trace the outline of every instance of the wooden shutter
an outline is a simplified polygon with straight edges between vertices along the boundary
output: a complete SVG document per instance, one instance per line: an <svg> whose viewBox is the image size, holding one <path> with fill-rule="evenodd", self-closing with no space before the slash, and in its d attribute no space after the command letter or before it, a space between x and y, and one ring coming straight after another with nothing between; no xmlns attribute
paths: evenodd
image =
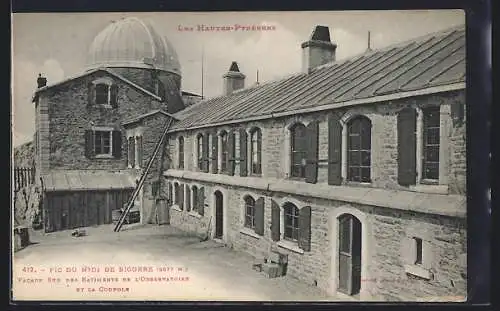
<svg viewBox="0 0 500 311"><path fill-rule="evenodd" d="M179 184L179 195L178 204L180 209L183 210L184 208L184 195L185 197L184 188L184 184Z"/></svg>
<svg viewBox="0 0 500 311"><path fill-rule="evenodd" d="M94 134L92 130L86 130L85 133L85 156L90 159L93 158L94 154Z"/></svg>
<svg viewBox="0 0 500 311"><path fill-rule="evenodd" d="M342 172L341 156L342 158L342 127L338 113L334 113L329 115L328 120L328 185L341 185L342 181L341 170Z"/></svg>
<svg viewBox="0 0 500 311"><path fill-rule="evenodd" d="M117 108L118 106L118 86L115 84L114 84L110 86L110 103L113 108Z"/></svg>
<svg viewBox="0 0 500 311"><path fill-rule="evenodd" d="M280 223L281 213L279 205L273 200L272 199L271 212L271 221L272 219L271 226L271 237L273 241L279 241L280 239Z"/></svg>
<svg viewBox="0 0 500 311"><path fill-rule="evenodd" d="M204 215L204 204L205 198L204 191L204 187L200 187L198 190L198 207L197 205L198 210L198 214L202 216Z"/></svg>
<svg viewBox="0 0 500 311"><path fill-rule="evenodd" d="M265 198L261 197L255 202L255 211L254 215L255 219L255 233L256 233L262 236L264 235L264 199Z"/></svg>
<svg viewBox="0 0 500 311"><path fill-rule="evenodd" d="M416 240L411 237L409 237L405 236L402 240L401 250L402 252L402 256L404 264L411 265L415 264L416 254Z"/></svg>
<svg viewBox="0 0 500 311"><path fill-rule="evenodd" d="M262 172L262 134L260 130L257 130L257 162L258 164L256 172L257 174L261 174ZM252 163L253 159L250 160L250 163Z"/></svg>
<svg viewBox="0 0 500 311"><path fill-rule="evenodd" d="M88 85L88 99L87 103L88 107L93 106L95 103L95 85L91 82L89 82Z"/></svg>
<svg viewBox="0 0 500 311"><path fill-rule="evenodd" d="M191 211L191 193L190 188L187 184L185 188L186 196L186 211Z"/></svg>
<svg viewBox="0 0 500 311"><path fill-rule="evenodd" d="M307 125L306 132L307 156L305 171L305 181L308 183L316 183L318 175L318 143L319 139L318 135L319 131L319 125L318 121L314 121Z"/></svg>
<svg viewBox="0 0 500 311"><path fill-rule="evenodd" d="M209 166L208 164L209 158L208 153L209 137L209 133L205 133L202 138L202 171L206 173L208 173Z"/></svg>
<svg viewBox="0 0 500 311"><path fill-rule="evenodd" d="M398 184L405 186L416 184L416 111L412 108L405 108L398 113L397 121L398 139Z"/></svg>
<svg viewBox="0 0 500 311"><path fill-rule="evenodd" d="M134 137L130 137L128 140L128 147L129 159L129 163L133 169L134 165L135 167L135 139Z"/></svg>
<svg viewBox="0 0 500 311"><path fill-rule="evenodd" d="M122 157L122 135L121 131L115 130L113 131L112 132L112 138L113 148L112 153L114 157L114 158L119 159Z"/></svg>
<svg viewBox="0 0 500 311"><path fill-rule="evenodd" d="M452 120L453 120L455 124L459 125L463 122L465 115L465 105L461 103L452 103L450 106L451 112L450 112Z"/></svg>
<svg viewBox="0 0 500 311"><path fill-rule="evenodd" d="M248 165L247 144L247 133L245 128L240 128L239 132L240 148L239 166L240 172L240 176L244 177L248 175Z"/></svg>
<svg viewBox="0 0 500 311"><path fill-rule="evenodd" d="M311 245L311 206L307 206L300 209L299 214L299 234L298 241L299 247L306 251L310 251Z"/></svg>
<svg viewBox="0 0 500 311"><path fill-rule="evenodd" d="M169 206L172 205L173 201L172 184L169 182L166 183L167 187L167 198Z"/></svg>
<svg viewBox="0 0 500 311"><path fill-rule="evenodd" d="M136 160L139 167L142 167L143 165L143 143L142 136L138 136L136 141L137 147L138 152L137 153Z"/></svg>
<svg viewBox="0 0 500 311"><path fill-rule="evenodd" d="M232 176L234 175L235 167L235 134L232 130L227 134L228 136L228 141L227 145L228 151L228 174Z"/></svg>
<svg viewBox="0 0 500 311"><path fill-rule="evenodd" d="M218 136L216 131L213 131L212 134L212 154L211 158L212 168L212 172L213 174L217 174L218 172Z"/></svg>

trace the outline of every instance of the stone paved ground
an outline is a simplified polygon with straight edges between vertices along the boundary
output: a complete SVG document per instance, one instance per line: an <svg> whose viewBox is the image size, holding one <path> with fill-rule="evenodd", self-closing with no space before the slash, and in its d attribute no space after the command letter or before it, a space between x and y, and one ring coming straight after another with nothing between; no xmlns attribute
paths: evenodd
<svg viewBox="0 0 500 311"><path fill-rule="evenodd" d="M225 247L212 241L200 242L199 238L191 236L170 226L156 226L152 225L129 227L118 233L113 233L113 225L87 228L87 237L72 237L69 230L47 234L32 232L31 241L35 243L14 254L14 297L20 299L59 299L146 300L185 300L280 301L332 301L335 299L327 296L317 288L288 277L270 279L250 268L254 260L251 256ZM149 266L155 270L161 267L174 268L174 272L168 270L161 272L118 272L119 267L137 267ZM119 282L88 282L90 277L118 278ZM82 272L84 267L100 267L100 273ZM170 277L177 276L179 281L154 280L153 277ZM115 272L103 273L106 266L115 268ZM126 283L122 282L122 277L130 277L132 282ZM59 278L60 282L49 282L48 277ZM129 288L129 292L116 291L116 288ZM65 272L73 267L77 269L77 273ZM82 288L84 292L78 292L76 288ZM63 272L53 272L60 268ZM83 283L82 278L86 278L87 282ZM185 269L179 273L178 268Z"/></svg>

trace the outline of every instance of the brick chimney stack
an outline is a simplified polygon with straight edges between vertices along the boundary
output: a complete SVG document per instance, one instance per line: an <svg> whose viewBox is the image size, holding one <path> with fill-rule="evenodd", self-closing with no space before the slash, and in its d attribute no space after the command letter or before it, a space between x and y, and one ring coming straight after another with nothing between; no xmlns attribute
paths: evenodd
<svg viewBox="0 0 500 311"><path fill-rule="evenodd" d="M47 83L47 80L44 76L43 78L40 72L37 79L37 87L40 88L45 87Z"/></svg>
<svg viewBox="0 0 500 311"><path fill-rule="evenodd" d="M244 88L244 85L246 76L242 73L240 71L236 61L233 61L227 73L223 75L224 83L224 95L229 95L235 91Z"/></svg>
<svg viewBox="0 0 500 311"><path fill-rule="evenodd" d="M302 66L303 72L308 72L312 69L319 66L323 65L327 63L335 61L335 54L337 46L336 44L331 42L330 37L329 28L326 26L316 26L311 35L308 41L304 42L301 46L303 51L302 60Z"/></svg>

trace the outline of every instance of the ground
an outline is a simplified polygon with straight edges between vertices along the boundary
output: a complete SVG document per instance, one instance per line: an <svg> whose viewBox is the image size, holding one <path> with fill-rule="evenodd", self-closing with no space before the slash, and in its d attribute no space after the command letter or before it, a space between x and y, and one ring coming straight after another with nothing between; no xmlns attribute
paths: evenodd
<svg viewBox="0 0 500 311"><path fill-rule="evenodd" d="M188 234L170 226L140 225L124 227L121 232L115 233L111 224L102 226L86 228L87 236L77 237L70 236L72 231L64 231L47 234L32 231L30 237L32 244L14 255L14 274L13 285L14 299L40 299L63 300L67 299L92 300L107 300L111 299L130 300L195 300L306 301L331 301L335 300L315 287L288 276L270 279L251 268L256 259L212 241L200 242L199 238ZM134 269L135 271L124 272L119 269ZM107 277L107 280L91 280L97 278ZM93 273L92 268L101 270ZM130 282L122 280L130 277ZM113 267L114 272L109 271Z"/></svg>

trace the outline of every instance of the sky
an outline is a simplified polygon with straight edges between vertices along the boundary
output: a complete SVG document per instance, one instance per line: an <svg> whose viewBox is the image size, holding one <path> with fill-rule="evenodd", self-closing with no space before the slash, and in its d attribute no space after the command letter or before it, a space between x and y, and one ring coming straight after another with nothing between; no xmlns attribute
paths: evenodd
<svg viewBox="0 0 500 311"><path fill-rule="evenodd" d="M18 13L12 15L12 69L12 108L13 146L17 146L32 139L34 133L35 111L31 98L36 87L36 78L40 72L47 78L49 85L83 72L88 49L94 37L113 21L126 17L134 16L151 22L160 35L166 36L172 43L178 55L181 66L183 90L201 94L202 58L203 54L203 88L205 97L219 96L222 92L222 75L227 72L232 61L237 61L241 72L246 75L245 86L253 85L258 77L261 83L301 71L301 43L308 40L315 25L329 26L332 41L337 44L336 59L342 60L364 52L368 45L368 31L371 35L370 44L373 50L431 33L466 23L464 12L460 10L435 10L431 11L337 11L311 12L268 12L130 13ZM197 25L214 26L237 25L263 25L274 26L274 30L261 31L205 32L196 31ZM178 29L194 27L194 31L182 31Z"/></svg>

